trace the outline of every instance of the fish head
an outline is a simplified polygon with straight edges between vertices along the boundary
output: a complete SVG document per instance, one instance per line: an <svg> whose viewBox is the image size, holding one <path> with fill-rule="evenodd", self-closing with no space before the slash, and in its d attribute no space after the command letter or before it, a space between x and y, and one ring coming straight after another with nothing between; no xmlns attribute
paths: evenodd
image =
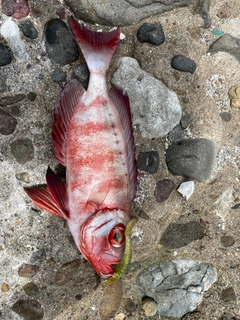
<svg viewBox="0 0 240 320"><path fill-rule="evenodd" d="M102 279L107 279L114 274L114 270L113 265L118 265L122 258L125 246L125 230L127 221L126 220L126 214L124 211L117 209L107 209L105 210L101 210L89 218L82 226L80 232L80 251L92 266Z"/></svg>

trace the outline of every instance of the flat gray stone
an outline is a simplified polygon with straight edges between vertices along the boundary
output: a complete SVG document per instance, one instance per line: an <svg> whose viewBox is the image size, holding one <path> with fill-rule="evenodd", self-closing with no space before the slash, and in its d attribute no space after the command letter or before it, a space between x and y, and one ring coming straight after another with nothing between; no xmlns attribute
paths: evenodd
<svg viewBox="0 0 240 320"><path fill-rule="evenodd" d="M195 260L190 260L181 259L168 262L160 263L159 266L152 271L152 266L140 273L137 278L137 284L142 290L144 295L148 296L155 300L158 304L158 312L162 315L179 318L192 311L197 308L203 297L204 292L209 289L212 284L217 280L217 276L216 272L212 266L208 264L201 263Z"/></svg>
<svg viewBox="0 0 240 320"><path fill-rule="evenodd" d="M88 22L95 23L115 25L121 26L130 25L137 23L143 19L147 17L168 11L178 7L190 5L192 2L192 0L125 0L112 1L112 0L81 0L83 1L75 0L65 0L65 3L69 6L76 16L78 18Z"/></svg>
<svg viewBox="0 0 240 320"><path fill-rule="evenodd" d="M130 101L130 105L133 116L133 124L138 126L142 136L145 138L156 138L166 136L180 121L182 115L182 111L180 103L176 94L165 86L162 82L143 70L135 59L128 57L122 57L118 63L118 68L112 78L111 82L127 91Z"/></svg>

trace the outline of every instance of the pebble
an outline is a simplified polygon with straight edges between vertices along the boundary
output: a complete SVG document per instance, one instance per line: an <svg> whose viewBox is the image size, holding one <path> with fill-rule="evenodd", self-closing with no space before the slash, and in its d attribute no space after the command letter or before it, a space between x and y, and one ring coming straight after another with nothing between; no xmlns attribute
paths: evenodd
<svg viewBox="0 0 240 320"><path fill-rule="evenodd" d="M131 312L131 313L136 311L136 306L132 299L131 298L127 298L125 302L125 309L130 312Z"/></svg>
<svg viewBox="0 0 240 320"><path fill-rule="evenodd" d="M232 114L229 112L221 112L219 115L223 121L228 122L230 122L232 118Z"/></svg>
<svg viewBox="0 0 240 320"><path fill-rule="evenodd" d="M38 95L34 92L29 92L27 96L27 97L31 102L35 101L35 100L37 96Z"/></svg>
<svg viewBox="0 0 240 320"><path fill-rule="evenodd" d="M172 180L168 179L164 179L162 180L157 182L156 185L155 189L154 194L155 197L158 202L162 202L166 201L169 197L171 193L175 188L175 184Z"/></svg>
<svg viewBox="0 0 240 320"><path fill-rule="evenodd" d="M220 51L229 53L230 54L236 59L240 62L240 39L236 37L234 37L229 34L225 34L221 36L218 39L210 45L208 52L211 53L215 53Z"/></svg>
<svg viewBox="0 0 240 320"><path fill-rule="evenodd" d="M192 74L194 73L197 67L196 63L191 59L185 56L181 55L177 55L173 57L171 61L171 66L175 69L184 72L189 72Z"/></svg>
<svg viewBox="0 0 240 320"><path fill-rule="evenodd" d="M77 79L84 87L86 90L88 85L89 79L89 71L88 67L86 63L84 63L79 65L78 65L73 68L72 77L73 78Z"/></svg>
<svg viewBox="0 0 240 320"><path fill-rule="evenodd" d="M29 20L22 20L24 21L20 21L18 25L20 30L22 31L23 35L27 37L28 38L32 39L36 39L38 36L38 32L36 28L34 27L33 23Z"/></svg>
<svg viewBox="0 0 240 320"><path fill-rule="evenodd" d="M102 300L99 309L99 315L101 320L108 320L114 316L118 310L121 304L123 292L123 286L122 281L123 280L119 279L115 281L110 285L107 285L105 288Z"/></svg>
<svg viewBox="0 0 240 320"><path fill-rule="evenodd" d="M13 96L5 96L0 98L0 104L1 106L5 106L17 103L25 99L26 97L26 95L24 94L17 94Z"/></svg>
<svg viewBox="0 0 240 320"><path fill-rule="evenodd" d="M66 81L67 77L67 72L65 72L59 69L55 69L52 74L52 77L54 81L58 82L62 82Z"/></svg>
<svg viewBox="0 0 240 320"><path fill-rule="evenodd" d="M15 130L18 122L17 121L14 117L13 117L7 112L1 109L0 110L0 134L4 135L8 135L12 134Z"/></svg>
<svg viewBox="0 0 240 320"><path fill-rule="evenodd" d="M233 287L230 287L222 291L221 298L223 301L227 303L228 302L234 301L235 303L236 299L236 295Z"/></svg>
<svg viewBox="0 0 240 320"><path fill-rule="evenodd" d="M35 300L28 300L20 299L12 306L12 310L20 316L24 318L24 320L40 320L43 318L44 314L44 312L39 302Z"/></svg>
<svg viewBox="0 0 240 320"><path fill-rule="evenodd" d="M21 277L30 278L34 276L38 271L39 270L39 266L36 265L32 265L23 263L19 268L18 271L18 275Z"/></svg>
<svg viewBox="0 0 240 320"><path fill-rule="evenodd" d="M39 291L38 288L35 283L31 282L28 283L23 286L23 288L25 292L28 296L33 296L37 295Z"/></svg>
<svg viewBox="0 0 240 320"><path fill-rule="evenodd" d="M11 52L7 46L4 46L1 42L0 44L0 66L5 66L11 63L12 61L12 57Z"/></svg>
<svg viewBox="0 0 240 320"><path fill-rule="evenodd" d="M137 34L138 41L142 43L144 42L148 42L154 45L158 45L162 44L165 40L165 37L163 29L161 24L153 24L145 23L138 29Z"/></svg>
<svg viewBox="0 0 240 320"><path fill-rule="evenodd" d="M1 291L5 293L6 292L8 292L10 288L8 284L7 283L3 283L1 287Z"/></svg>
<svg viewBox="0 0 240 320"><path fill-rule="evenodd" d="M173 223L169 224L167 228L164 232L160 240L160 244L161 244L170 249L174 249L182 247L187 245L193 241L198 240L203 238L205 234L204 235L205 230L205 226L194 220L183 224Z"/></svg>
<svg viewBox="0 0 240 320"><path fill-rule="evenodd" d="M18 27L14 21L8 20L1 25L0 32L1 34L8 43L9 46L12 51L15 58L19 63L25 63L29 60L29 56L25 48L25 45L21 38L21 36Z"/></svg>
<svg viewBox="0 0 240 320"><path fill-rule="evenodd" d="M162 315L179 318L183 317L185 314L194 310L202 300L204 292L208 290L217 279L217 275L215 269L210 265L193 260L179 259L148 266L149 267L138 274L136 283L140 288L145 296L154 299L158 306L158 312Z"/></svg>
<svg viewBox="0 0 240 320"><path fill-rule="evenodd" d="M178 125L175 127L169 132L168 137L169 141L174 142L172 141L177 141L185 138L185 132L181 126L179 125Z"/></svg>
<svg viewBox="0 0 240 320"><path fill-rule="evenodd" d="M34 158L34 147L32 141L28 138L19 138L21 139L14 140L10 145L10 150L12 155L18 163L23 164L30 161Z"/></svg>
<svg viewBox="0 0 240 320"><path fill-rule="evenodd" d="M30 262L36 264L40 264L44 261L46 260L46 253L45 249L41 249L39 250L38 250L32 253L30 260Z"/></svg>
<svg viewBox="0 0 240 320"><path fill-rule="evenodd" d="M228 5L227 4L223 4L225 5L222 5L219 9L217 13L217 17L219 17L221 19L225 19L229 18L232 14L232 13Z"/></svg>
<svg viewBox="0 0 240 320"><path fill-rule="evenodd" d="M139 170L146 171L152 174L157 172L159 165L159 153L156 151L150 151L148 152L139 152L137 160L137 167Z"/></svg>
<svg viewBox="0 0 240 320"><path fill-rule="evenodd" d="M229 247L233 245L235 242L235 240L233 236L222 236L220 240L222 245L225 247Z"/></svg>
<svg viewBox="0 0 240 320"><path fill-rule="evenodd" d="M193 194L194 190L194 182L192 181L188 181L181 183L181 184L177 190L182 196L186 198L187 202L192 194Z"/></svg>
<svg viewBox="0 0 240 320"><path fill-rule="evenodd" d="M28 3L28 0L2 0L2 11L5 15L10 16L14 17L12 18L20 19L26 17L29 13L30 11Z"/></svg>
<svg viewBox="0 0 240 320"><path fill-rule="evenodd" d="M186 139L174 142L170 145L166 152L166 160L168 168L173 174L177 175L181 175L191 180L204 181L210 178L213 171L213 167L215 159L215 144L210 140L203 138L197 138L195 139Z"/></svg>
<svg viewBox="0 0 240 320"><path fill-rule="evenodd" d="M157 304L153 299L149 298L146 298L143 300L142 307L144 311L146 316L149 316L147 317L153 316L157 313L158 309L158 305Z"/></svg>
<svg viewBox="0 0 240 320"><path fill-rule="evenodd" d="M238 84L230 88L228 93L230 100L230 106L236 108L240 109L240 84Z"/></svg>
<svg viewBox="0 0 240 320"><path fill-rule="evenodd" d="M128 92L131 107L131 111L133 115L132 121L134 126L135 124L143 137L151 139L165 136L179 123L182 116L182 111L180 103L175 92L169 90L162 82L143 70L135 59L130 57L123 57L118 62L118 68L111 80L112 83L122 88Z"/></svg>
<svg viewBox="0 0 240 320"><path fill-rule="evenodd" d="M69 282L79 271L80 265L81 265L81 261L78 259L71 261L66 263L62 265L55 275L54 284L58 286L63 286Z"/></svg>
<svg viewBox="0 0 240 320"><path fill-rule="evenodd" d="M71 32L68 28L64 21L60 19L53 19L48 21L45 25L45 43L47 52L49 57L51 61L54 65L59 64L57 65L63 66L71 63L77 60L79 56L79 52L77 43Z"/></svg>
<svg viewBox="0 0 240 320"><path fill-rule="evenodd" d="M183 115L181 119L180 124L183 129L186 129L190 124L193 120L194 118L194 116L190 114L185 114L187 115Z"/></svg>

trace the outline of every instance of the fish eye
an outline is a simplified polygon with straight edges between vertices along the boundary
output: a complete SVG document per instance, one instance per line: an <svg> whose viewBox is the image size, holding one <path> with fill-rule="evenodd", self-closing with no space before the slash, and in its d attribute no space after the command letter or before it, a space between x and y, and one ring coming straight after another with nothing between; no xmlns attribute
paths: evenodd
<svg viewBox="0 0 240 320"><path fill-rule="evenodd" d="M122 224L118 224L110 231L109 238L110 244L114 247L120 247L124 245L125 243L125 226Z"/></svg>

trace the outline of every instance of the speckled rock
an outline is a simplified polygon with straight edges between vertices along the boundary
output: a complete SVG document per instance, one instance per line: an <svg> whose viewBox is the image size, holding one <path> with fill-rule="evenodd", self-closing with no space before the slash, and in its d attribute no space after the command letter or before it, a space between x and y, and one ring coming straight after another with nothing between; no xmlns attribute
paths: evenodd
<svg viewBox="0 0 240 320"><path fill-rule="evenodd" d="M14 140L10 145L10 147L11 153L17 162L21 164L25 164L26 162L31 161L34 157L34 148L33 144L31 140L27 138L19 138L21 139Z"/></svg>
<svg viewBox="0 0 240 320"><path fill-rule="evenodd" d="M165 315L169 317L173 317L180 318L197 307L203 297L204 292L208 290L217 279L216 273L212 266L207 264L198 262L200 261L179 259L168 262L164 262L150 266L145 270L141 272L137 277L137 284L141 289L144 295L153 299L158 303L158 310L161 315Z"/></svg>
<svg viewBox="0 0 240 320"><path fill-rule="evenodd" d="M169 90L165 85L148 73L141 69L136 59L125 57L119 60L117 69L112 78L111 82L127 91L129 96L131 109L133 116L133 125L137 125L141 133L144 138L155 138L167 135L180 121L182 114L182 110L177 96L174 92Z"/></svg>
<svg viewBox="0 0 240 320"><path fill-rule="evenodd" d="M204 237L205 226L196 221L190 221L190 222L182 224L175 223L171 223L167 228L163 234L160 240L160 243L166 247L171 249L178 248L182 247L187 245L193 241L200 239Z"/></svg>
<svg viewBox="0 0 240 320"><path fill-rule="evenodd" d="M55 275L54 284L58 286L62 286L66 284L78 273L81 263L82 262L78 259L71 261L66 263L62 265Z"/></svg>
<svg viewBox="0 0 240 320"><path fill-rule="evenodd" d="M67 76L67 72L63 71L59 69L55 69L52 74L52 77L54 81L58 82L62 82L66 81Z"/></svg>
<svg viewBox="0 0 240 320"><path fill-rule="evenodd" d="M28 0L2 0L2 11L5 15L15 17L13 18L20 19L27 16L28 15L30 11L28 3Z"/></svg>
<svg viewBox="0 0 240 320"><path fill-rule="evenodd" d="M171 0L173 1L165 0L141 0L139 3L139 0L120 0L116 1L108 0L103 1L101 0L65 0L66 3L71 9L78 18L84 21L95 23L123 26L128 25L132 25L138 22L147 17L171 10L176 7L189 5L193 2L189 0Z"/></svg>
<svg viewBox="0 0 240 320"><path fill-rule="evenodd" d="M18 25L20 30L22 31L23 35L27 37L28 38L32 39L36 39L38 36L38 32L36 28L34 27L33 23L29 20L22 20L24 21L20 21Z"/></svg>
<svg viewBox="0 0 240 320"><path fill-rule="evenodd" d="M0 109L0 134L4 135L8 135L12 134L15 130L17 125L17 120L4 110Z"/></svg>
<svg viewBox="0 0 240 320"><path fill-rule="evenodd" d="M13 61L12 60L11 52L7 46L4 46L1 42L0 44L0 66L4 66L9 64Z"/></svg>
<svg viewBox="0 0 240 320"><path fill-rule="evenodd" d="M169 169L173 174L185 176L189 179L200 181L204 181L210 178L212 174L215 157L215 144L211 141L207 139L199 138L197 139L187 139L174 142L170 145L166 152L166 159L167 165Z"/></svg>
<svg viewBox="0 0 240 320"><path fill-rule="evenodd" d="M174 189L175 188L175 184L172 180L168 179L164 179L162 180L157 182L156 185L154 192L154 195L156 199L158 202L162 202L166 201L169 197L171 193Z"/></svg>
<svg viewBox="0 0 240 320"><path fill-rule="evenodd" d="M12 310L22 317L26 320L40 320L43 318L44 314L44 312L39 302L35 300L28 300L20 299L12 306Z"/></svg>
<svg viewBox="0 0 240 320"><path fill-rule="evenodd" d="M139 152L137 160L137 167L139 170L146 171L152 174L157 172L159 165L159 153L156 151L150 151L148 152Z"/></svg>
<svg viewBox="0 0 240 320"><path fill-rule="evenodd" d="M78 48L77 43L71 32L68 28L64 21L60 19L53 19L48 21L45 25L45 43L47 52L50 59L53 64L57 64L61 66L71 63L77 60L79 56L79 52Z"/></svg>
<svg viewBox="0 0 240 320"><path fill-rule="evenodd" d="M171 64L174 69L184 72L188 72L192 74L194 73L197 67L196 63L191 59L185 56L181 55L177 55L173 57L171 61Z"/></svg>
<svg viewBox="0 0 240 320"><path fill-rule="evenodd" d="M148 42L154 45L159 45L161 44L165 41L165 37L163 29L161 25L145 23L138 29L137 34L138 41L142 43L144 42Z"/></svg>
<svg viewBox="0 0 240 320"><path fill-rule="evenodd" d="M223 4L225 5L222 5L219 9L217 13L217 17L219 17L221 19L225 19L229 18L232 14L230 7L229 8L228 4Z"/></svg>

